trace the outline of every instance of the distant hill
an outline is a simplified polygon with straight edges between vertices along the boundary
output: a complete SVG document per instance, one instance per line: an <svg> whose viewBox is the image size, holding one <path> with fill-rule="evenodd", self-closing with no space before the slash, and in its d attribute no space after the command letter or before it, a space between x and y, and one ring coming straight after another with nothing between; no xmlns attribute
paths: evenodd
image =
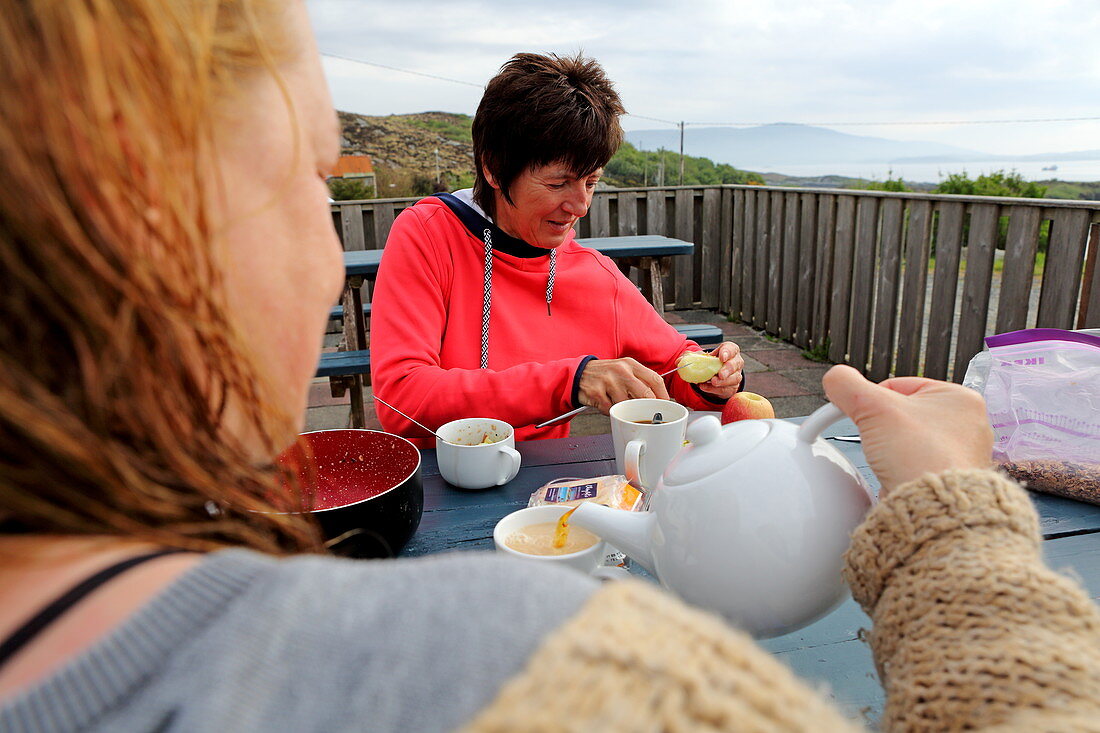
<svg viewBox="0 0 1100 733"><path fill-rule="evenodd" d="M1051 153L1000 155L927 141L903 141L870 136L853 135L819 127L794 124L772 124L747 128L711 127L687 128L684 140L685 154L708 157L716 162L767 171L787 166L843 164L873 164L987 162L1100 160L1100 149ZM631 130L626 139L642 150L679 150L679 130Z"/></svg>
<svg viewBox="0 0 1100 733"><path fill-rule="evenodd" d="M795 177L772 173L755 174L743 168L765 171L798 149L816 157L807 162L835 162L827 156L866 154L868 150L890 151L917 150L927 154L981 156L991 160L997 157L933 143L910 143L839 133L821 128L793 125L773 125L746 129L716 128L688 128L685 140L686 159L684 183L699 184L759 182L783 186L846 188L865 188L870 181L838 176ZM470 116L436 111L415 114L369 116L339 111L342 153L371 155L375 165L381 196L401 196L428 192L415 189L434 177L438 149L440 171L446 174L452 188L472 186L473 166ZM678 182L678 155L671 152L662 157L636 148L638 138L651 141L653 151L662 146L678 152L678 131L628 131L628 141L608 166L603 185L612 186L656 185L660 169L667 184ZM1052 181L1047 196L1094 199L1100 197L1100 184L1064 184ZM1061 160L1093 154L1100 159L1100 151L1081 151L1075 154L1059 154ZM701 155L698 149L712 147L719 152ZM921 191L932 187L906 181L910 185ZM751 163L771 156L775 158L770 162ZM1035 160L1053 157L1036 155Z"/></svg>
<svg viewBox="0 0 1100 733"><path fill-rule="evenodd" d="M380 195L389 196L413 195L429 192L436 170L436 150L439 157L438 166L452 188L471 186L473 181L472 116L439 112L381 116L369 116L340 111L338 115L341 128L341 145L343 154L365 154L371 156L375 165ZM652 185L657 181L658 162L655 154L643 153L626 143L607 167L602 185L613 187ZM749 180L761 181L760 177L699 157L689 157L685 162L685 184L737 183ZM670 184L678 180L678 155L675 161L669 156L666 182Z"/></svg>
<svg viewBox="0 0 1100 733"><path fill-rule="evenodd" d="M779 166L839 163L889 163L905 158L947 159L951 158L982 159L990 157L985 153L933 142L908 142L868 136L852 135L818 127L790 124L773 124L747 128L712 127L686 128L684 153L711 158L717 162L760 170L769 170ZM636 130L627 133L627 139L641 149L656 150L662 147L679 151L679 130Z"/></svg>

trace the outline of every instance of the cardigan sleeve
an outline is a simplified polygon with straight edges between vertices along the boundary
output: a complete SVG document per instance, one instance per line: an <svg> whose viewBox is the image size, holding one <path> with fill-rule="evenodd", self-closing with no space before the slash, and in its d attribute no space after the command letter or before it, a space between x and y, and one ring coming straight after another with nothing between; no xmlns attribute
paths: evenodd
<svg viewBox="0 0 1100 733"><path fill-rule="evenodd" d="M1100 612L1078 583L1051 570L1042 561L1037 516L1026 494L1018 485L994 471L957 471L926 477L894 489L868 516L854 534L845 569L855 598L873 620L870 642L887 697L884 730L1097 730L1100 725Z"/></svg>
<svg viewBox="0 0 1100 733"><path fill-rule="evenodd" d="M851 733L860 729L800 680L782 663L755 645L749 636L728 626L717 616L693 609L653 586L636 580L611 582L590 599L580 612L547 638L526 665L474 719L464 730L485 733L528 731L751 731Z"/></svg>

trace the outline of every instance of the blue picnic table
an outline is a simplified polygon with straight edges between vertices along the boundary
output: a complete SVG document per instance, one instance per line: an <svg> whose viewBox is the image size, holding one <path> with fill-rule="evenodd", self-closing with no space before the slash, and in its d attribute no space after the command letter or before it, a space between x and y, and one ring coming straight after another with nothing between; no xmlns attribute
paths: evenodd
<svg viewBox="0 0 1100 733"><path fill-rule="evenodd" d="M663 277L668 271L668 266L671 257L679 255L691 255L694 249L694 243L658 235L636 235L628 236L578 239L578 244L593 248L614 260L624 274L628 274L630 266L638 268L643 276L643 288L651 302L660 313L664 313ZM344 253L346 277L374 280L385 249L350 251Z"/></svg>
<svg viewBox="0 0 1100 733"><path fill-rule="evenodd" d="M636 257L666 257L692 254L694 245L690 242L658 235L638 235L631 236L577 239L578 244L592 248L614 259ZM344 258L346 276L361 276L372 280L376 275L384 249L374 250L344 251Z"/></svg>
<svg viewBox="0 0 1100 733"><path fill-rule="evenodd" d="M586 478L616 473L611 436L601 435L517 443L523 462L519 475L505 486L479 491L462 491L449 486L440 475L434 450L423 450L424 514L420 527L401 555L410 556L457 550L493 550L492 531L499 518L526 505L530 494L547 482L560 477ZM870 620L850 599L826 617L798 631L761 642L763 647L787 663L796 673L816 687L825 687L827 693L848 716L874 725L881 716L884 700L869 648L860 638L860 630L871 626ZM1100 600L1100 507L1033 492L1032 498L1040 517L1044 555L1054 569L1066 568L1083 582L1094 600ZM859 443L832 441L862 473L877 494L879 483L869 468ZM827 437L856 435L853 423L842 420L824 432Z"/></svg>

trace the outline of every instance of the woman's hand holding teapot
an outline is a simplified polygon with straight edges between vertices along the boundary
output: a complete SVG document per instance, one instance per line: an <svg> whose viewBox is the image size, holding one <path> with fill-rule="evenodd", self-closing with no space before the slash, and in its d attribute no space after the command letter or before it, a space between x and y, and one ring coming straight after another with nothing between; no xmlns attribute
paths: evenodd
<svg viewBox="0 0 1100 733"><path fill-rule="evenodd" d="M982 397L973 390L955 384L917 377L901 377L887 380L877 385L867 380L852 367L839 365L829 370L823 378L823 386L829 399L855 422L860 432L863 451L882 486L880 498L897 486L916 479L927 473L936 473L953 469L990 468L993 436Z"/></svg>

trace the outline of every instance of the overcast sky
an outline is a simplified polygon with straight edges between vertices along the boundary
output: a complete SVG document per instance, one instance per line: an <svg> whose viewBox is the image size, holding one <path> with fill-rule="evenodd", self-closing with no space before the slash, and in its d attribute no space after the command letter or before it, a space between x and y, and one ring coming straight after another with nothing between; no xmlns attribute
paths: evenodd
<svg viewBox="0 0 1100 733"><path fill-rule="evenodd" d="M583 52L598 59L615 82L629 113L692 122L802 122L963 120L1100 117L1100 2L1094 0L563 0L539 3L515 0L307 0L321 51L483 85L507 58L519 51ZM330 58L323 61L338 109L374 115L440 110L473 114L481 89ZM844 132L910 140L933 140L1004 155L1100 148L1100 121L1074 122L952 126L863 126L834 128ZM627 130L668 127L630 116L623 121Z"/></svg>

